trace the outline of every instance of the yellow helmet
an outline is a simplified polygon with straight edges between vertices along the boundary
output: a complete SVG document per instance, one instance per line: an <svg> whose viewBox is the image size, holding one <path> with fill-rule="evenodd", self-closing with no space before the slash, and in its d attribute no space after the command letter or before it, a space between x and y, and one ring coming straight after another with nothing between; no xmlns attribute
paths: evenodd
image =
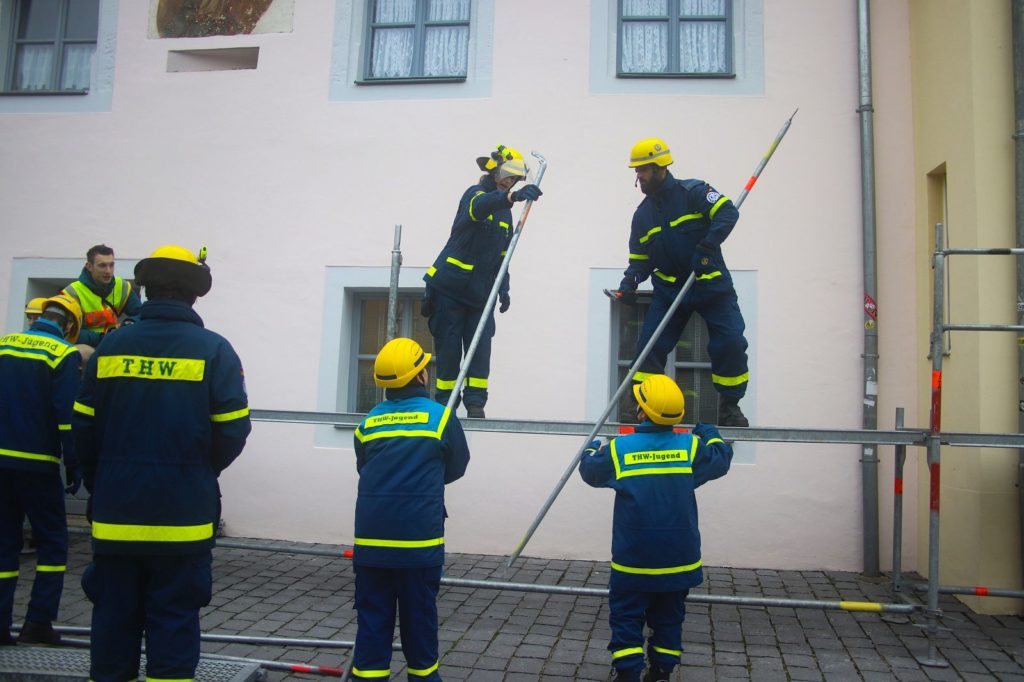
<svg viewBox="0 0 1024 682"><path fill-rule="evenodd" d="M37 316L41 314L43 310L43 306L47 299L44 297L37 297L27 301L24 311L24 315L35 315Z"/></svg>
<svg viewBox="0 0 1024 682"><path fill-rule="evenodd" d="M425 353L422 348L415 340L407 338L395 338L384 345L377 355L374 364L374 381L376 386L386 388L399 388L408 384L428 363L432 354Z"/></svg>
<svg viewBox="0 0 1024 682"><path fill-rule="evenodd" d="M81 330L82 322L82 311L79 302L64 293L43 300L42 312L45 312L54 307L59 308L66 320L70 315L70 320L74 323L73 328L65 333L65 340L73 344L77 341Z"/></svg>
<svg viewBox="0 0 1024 682"><path fill-rule="evenodd" d="M520 179L525 179L528 173L528 169L525 161L518 159L514 159L501 164L497 171L497 176L498 180L508 177L516 177Z"/></svg>
<svg viewBox="0 0 1024 682"><path fill-rule="evenodd" d="M677 424L681 422L685 412L685 401L683 393L675 382L668 376L661 374L654 374L649 376L641 383L633 386L633 392L636 399L641 408L653 422L663 425Z"/></svg>
<svg viewBox="0 0 1024 682"><path fill-rule="evenodd" d="M509 161L518 160L522 161L524 157L518 150L499 144L494 151L492 151L488 157L478 157L477 162L480 169L484 171L491 171L499 167Z"/></svg>
<svg viewBox="0 0 1024 682"><path fill-rule="evenodd" d="M633 168L652 163L662 167L665 167L673 163L671 152L667 143L658 138L648 138L639 141L631 148L629 168Z"/></svg>
<svg viewBox="0 0 1024 682"><path fill-rule="evenodd" d="M209 267L205 264L206 248L202 247L199 257L184 247L173 245L167 245L156 248L149 257L139 261L134 270L136 282L141 286L158 286L180 288L187 292L200 297L208 293L212 285L212 276Z"/></svg>

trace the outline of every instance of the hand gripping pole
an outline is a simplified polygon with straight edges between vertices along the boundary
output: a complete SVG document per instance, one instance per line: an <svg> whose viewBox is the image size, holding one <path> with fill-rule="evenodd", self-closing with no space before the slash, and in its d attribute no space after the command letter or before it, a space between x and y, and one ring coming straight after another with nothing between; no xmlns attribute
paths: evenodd
<svg viewBox="0 0 1024 682"><path fill-rule="evenodd" d="M492 313L502 281L509 268L509 264L532 206L534 200L527 200L520 216L503 260L491 289L470 345L466 352L454 387L447 403L447 408L453 411L458 400L471 361L476 351L485 326ZM539 160L538 171L533 183L539 187L546 169L547 161L539 152L533 150L532 155Z"/></svg>
<svg viewBox="0 0 1024 682"><path fill-rule="evenodd" d="M507 566L511 567L514 562L520 555L576 468L584 452L604 424L631 382L633 376L648 356L666 326L695 280L695 273L691 272L649 340L632 365L598 420L588 435L526 532L508 559ZM798 110L788 118L757 166L738 198L734 203L738 209L742 204L788 130Z"/></svg>

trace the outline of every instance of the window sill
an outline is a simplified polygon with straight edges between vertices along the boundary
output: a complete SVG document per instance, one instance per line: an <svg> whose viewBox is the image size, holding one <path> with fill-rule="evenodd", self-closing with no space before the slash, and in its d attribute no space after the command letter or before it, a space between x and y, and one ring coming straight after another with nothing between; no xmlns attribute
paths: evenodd
<svg viewBox="0 0 1024 682"><path fill-rule="evenodd" d="M615 74L617 78L628 79L736 79L736 73L705 73L620 73Z"/></svg>
<svg viewBox="0 0 1024 682"><path fill-rule="evenodd" d="M395 85L410 84L454 83L461 83L467 81L467 77L461 76L451 76L449 77L429 77L407 78L389 78L363 79L354 81L355 85L360 86Z"/></svg>
<svg viewBox="0 0 1024 682"><path fill-rule="evenodd" d="M89 89L84 90L20 90L16 91L10 90L6 90L0 91L0 96L80 96L89 94Z"/></svg>

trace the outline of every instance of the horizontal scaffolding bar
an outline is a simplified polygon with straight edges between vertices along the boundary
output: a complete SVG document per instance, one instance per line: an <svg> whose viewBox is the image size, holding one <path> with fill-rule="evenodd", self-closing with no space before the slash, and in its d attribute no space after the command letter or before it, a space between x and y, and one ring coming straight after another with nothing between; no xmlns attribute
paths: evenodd
<svg viewBox="0 0 1024 682"><path fill-rule="evenodd" d="M821 443L926 446L928 437L928 429L907 429L891 431L867 430L804 429L751 427L745 428L718 427L724 438L734 441ZM461 419L464 430L471 431L578 436L587 436L593 427L591 422L494 419ZM360 413L335 413L252 409L251 418L256 421L287 423L306 423L354 429L367 415ZM951 434L942 433L939 440L942 444L963 447L1024 448L1024 434L959 433ZM634 426L611 423L603 426L598 434L608 437L619 435L621 427Z"/></svg>
<svg viewBox="0 0 1024 682"><path fill-rule="evenodd" d="M1024 326L1020 325L1006 325L984 324L947 324L942 325L943 331L997 331L1024 332Z"/></svg>
<svg viewBox="0 0 1024 682"><path fill-rule="evenodd" d="M946 255L1024 255L1024 248L955 248L951 249L945 249L938 252Z"/></svg>
<svg viewBox="0 0 1024 682"><path fill-rule="evenodd" d="M995 588L990 588L982 586L949 586L939 585L938 591L943 594L966 595L986 597L1024 598L1024 590L1017 589ZM914 591L927 591L928 587L928 582L917 581L908 584Z"/></svg>

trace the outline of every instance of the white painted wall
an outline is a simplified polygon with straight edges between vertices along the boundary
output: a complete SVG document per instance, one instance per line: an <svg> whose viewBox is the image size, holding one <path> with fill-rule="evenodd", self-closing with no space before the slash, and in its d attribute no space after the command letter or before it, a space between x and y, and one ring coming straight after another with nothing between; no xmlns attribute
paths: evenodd
<svg viewBox="0 0 1024 682"><path fill-rule="evenodd" d="M11 269L18 258L75 258L99 240L113 245L122 259L138 259L163 242L208 246L215 287L196 307L209 326L232 340L245 365L252 408L297 410L340 409L325 403L338 361L323 340L339 336L329 283L329 268L389 265L394 223L402 223L404 261L408 270L429 266L447 236L458 198L478 174L473 159L500 143L544 152L551 163L512 266L512 309L498 319L488 414L501 417L578 420L595 417L587 347L593 305L592 272L624 268L630 216L641 198L626 163L630 146L641 137L661 136L672 144L677 177L703 177L735 198L786 117L801 108L792 129L745 205L725 252L730 266L756 284L754 403L747 408L760 425L857 429L861 419L861 267L855 3L737 0L745 29L755 31L736 84L693 81L616 81L596 59L609 42L606 0L483 2L479 16L494 16L478 61L482 80L444 97L419 96L398 86L354 87L337 76L351 66L332 61L357 53L350 1L305 0L295 3L294 32L182 40L148 39L147 2L116 1L116 57L111 110L98 113L0 113L0 201L5 229L0 264L0 307L21 305ZM700 490L706 562L712 565L860 569L860 448L852 446L754 444L728 477ZM306 425L257 424L245 454L222 477L227 530L232 535L350 543L356 477L349 443ZM450 551L509 553L579 445L574 438L474 433L470 472L448 490ZM611 495L573 479L526 551L530 555L606 558L609 550ZM167 50L259 46L257 70L166 74ZM889 145L879 161L895 164L879 197L882 230L909 225L910 149ZM879 110L879 128L903 132L909 119L906 54L887 46L897 68L875 70L877 89L892 97ZM912 344L883 342L882 392L885 405L903 404L900 381L912 386ZM886 41L905 46L907 29L904 2L882 8ZM885 278L897 311L915 304L910 280ZM911 314L886 319L885 338L914 338Z"/></svg>

